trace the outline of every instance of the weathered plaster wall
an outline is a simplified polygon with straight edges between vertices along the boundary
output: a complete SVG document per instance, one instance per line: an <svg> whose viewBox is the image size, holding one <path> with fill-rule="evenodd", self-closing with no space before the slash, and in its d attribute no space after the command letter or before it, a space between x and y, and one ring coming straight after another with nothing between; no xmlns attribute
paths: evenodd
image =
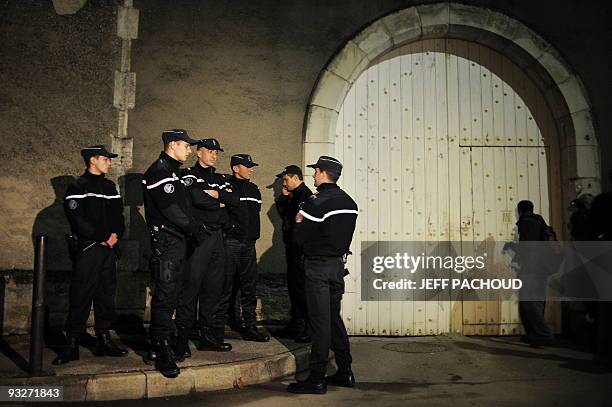
<svg viewBox="0 0 612 407"><path fill-rule="evenodd" d="M109 133L116 125L115 113L112 104L113 72L118 59L117 55L115 14L117 6L115 1L89 1L76 15L57 15L51 2L13 1L3 2L0 11L0 188L0 269L29 269L33 268L31 235L35 232L46 232L52 235L49 251L49 269L66 269L70 267L63 250L63 236L67 229L60 201L56 202L57 194L63 194L69 176L79 174L84 168L78 151L84 145L110 142Z"/></svg>

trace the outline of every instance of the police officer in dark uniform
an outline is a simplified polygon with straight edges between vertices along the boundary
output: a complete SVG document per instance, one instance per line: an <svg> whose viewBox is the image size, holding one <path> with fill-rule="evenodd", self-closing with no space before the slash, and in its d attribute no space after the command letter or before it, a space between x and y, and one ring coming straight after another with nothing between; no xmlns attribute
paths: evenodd
<svg viewBox="0 0 612 407"><path fill-rule="evenodd" d="M170 338L175 332L175 326L172 317L177 306L184 266L188 241L195 241L198 246L209 236L204 226L197 222L193 215L188 192L180 177L180 167L192 151L190 146L197 144L196 140L191 139L185 130L174 129L161 133L165 149L156 160L143 175L143 193L146 220L151 232L153 255L151 261L151 269L153 281L153 293L151 303L151 333L154 349L150 356L155 362L156 367L164 376L172 378L178 376L180 370L175 362L175 356L170 344Z"/></svg>
<svg viewBox="0 0 612 407"><path fill-rule="evenodd" d="M73 266L69 297L69 312L67 320L67 346L52 363L58 365L79 359L79 338L86 329L86 324L93 301L95 316L95 330L97 342L95 355L121 357L127 354L127 350L118 347L111 339L109 330L115 318L116 275L117 245L124 230L123 203L114 183L104 177L111 167L111 159L117 157L102 145L83 148L81 154L85 162L86 170L67 190L64 201L64 209L70 225L72 233L68 238Z"/></svg>
<svg viewBox="0 0 612 407"><path fill-rule="evenodd" d="M340 314L342 297L344 289L345 264L356 223L358 212L357 206L353 199L336 184L342 169L341 163L333 157L321 156L316 163L308 166L315 169L314 180L318 193L305 202L297 215L294 234L296 243L301 246L304 254L305 284L308 313L308 326L312 341L310 360L310 374L307 380L290 384L287 390L293 393L314 394L324 394L327 390L327 384L353 388L355 381L351 368L352 359L347 333ZM328 361L328 354L330 347L334 352L338 370L333 376L325 377Z"/></svg>
<svg viewBox="0 0 612 407"><path fill-rule="evenodd" d="M289 165L276 177L282 179L282 193L276 198L276 206L282 218L282 233L285 250L287 266L287 278L288 292L291 305L290 312L291 320L287 325L274 334L280 337L294 338L297 342L310 342L306 324L307 311L304 282L303 254L300 246L296 245L293 238L293 231L295 224L295 218L299 210L299 206L311 196L312 192L304 182L302 170L297 165Z"/></svg>
<svg viewBox="0 0 612 407"><path fill-rule="evenodd" d="M255 242L260 236L260 225L261 195L258 186L249 181L257 164L253 162L251 156L247 154L236 154L231 157L230 164L234 175L229 179L231 187L239 196L239 205L228 207L231 228L227 231L226 246L227 253L226 284L220 312L222 318L237 318L234 307L238 290L240 291L240 300L242 311L242 321L240 329L243 339L252 341L265 342L270 340L269 336L259 331L256 326L256 304L257 264Z"/></svg>
<svg viewBox="0 0 612 407"><path fill-rule="evenodd" d="M197 145L197 161L194 166L183 171L182 180L189 190L196 219L200 223L205 225L210 235L203 243L193 249L193 253L188 258L186 271L176 316L178 336L175 350L177 358L189 356L188 335L196 321L196 305L199 297L199 316L201 336L198 346L198 350L223 351L231 351L231 344L223 342L225 320L216 317L225 283L225 251L223 231L229 224L226 206L235 206L240 203L238 195L232 191L229 183L224 176L216 172L214 165L217 160L218 152L223 150L215 138L200 140Z"/></svg>

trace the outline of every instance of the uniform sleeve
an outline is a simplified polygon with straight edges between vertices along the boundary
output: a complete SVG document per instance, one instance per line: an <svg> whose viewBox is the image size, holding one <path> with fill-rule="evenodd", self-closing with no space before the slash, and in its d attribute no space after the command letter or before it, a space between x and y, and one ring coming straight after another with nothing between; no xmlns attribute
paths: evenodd
<svg viewBox="0 0 612 407"><path fill-rule="evenodd" d="M192 202L193 206L200 209L208 210L215 209L219 208L219 201L212 197L208 194L203 191L200 187L196 185L189 188Z"/></svg>
<svg viewBox="0 0 612 407"><path fill-rule="evenodd" d="M319 226L322 221L318 220L322 218L321 209L314 203L314 199L306 201L302 204L298 214L300 214L303 218L301 222L296 222L293 229L293 241L299 246L303 246L305 242L316 238L319 228Z"/></svg>
<svg viewBox="0 0 612 407"><path fill-rule="evenodd" d="M97 242L105 242L110 236L111 234L95 228L95 225L90 222L85 215L84 208L84 204L86 197L85 192L76 184L72 184L67 190L64 200L64 210L71 227L71 230L81 239L93 240Z"/></svg>
<svg viewBox="0 0 612 407"><path fill-rule="evenodd" d="M226 187L219 189L219 201L227 206L232 207L239 205L240 201L240 197L237 191L233 190L231 184L225 182L224 186Z"/></svg>
<svg viewBox="0 0 612 407"><path fill-rule="evenodd" d="M257 211L260 212L261 212L262 200L261 192L260 192L259 188L254 186L255 192L254 190L254 194L257 200Z"/></svg>
<svg viewBox="0 0 612 407"><path fill-rule="evenodd" d="M110 189L111 194L114 198L109 200L109 204L112 222L112 232L116 233L120 239L125 231L125 223L123 211L123 200L116 188L116 186L111 180Z"/></svg>
<svg viewBox="0 0 612 407"><path fill-rule="evenodd" d="M223 181L223 188L220 188L219 193L219 202L223 203L229 208L234 208L240 205L240 195L238 191L234 187L232 184L226 181Z"/></svg>

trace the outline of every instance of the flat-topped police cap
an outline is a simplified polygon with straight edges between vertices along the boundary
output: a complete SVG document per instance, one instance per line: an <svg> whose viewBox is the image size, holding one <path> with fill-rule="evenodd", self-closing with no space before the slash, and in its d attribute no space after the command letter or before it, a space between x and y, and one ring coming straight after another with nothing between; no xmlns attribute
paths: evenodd
<svg viewBox="0 0 612 407"><path fill-rule="evenodd" d="M304 176L300 167L296 165L290 165L286 167L285 167L283 171L275 176L278 178L282 178L285 175L289 174L290 175L296 175L300 177Z"/></svg>
<svg viewBox="0 0 612 407"><path fill-rule="evenodd" d="M332 157L328 156L320 156L317 162L314 164L307 165L307 167L312 168L318 168L322 170L329 171L340 175L343 167L341 163L336 159Z"/></svg>
<svg viewBox="0 0 612 407"><path fill-rule="evenodd" d="M171 129L163 132L162 137L163 143L166 144L172 141L184 141L191 145L194 145L198 143L198 140L193 140L195 139L190 138L186 130L182 129Z"/></svg>
<svg viewBox="0 0 612 407"><path fill-rule="evenodd" d="M214 138L206 138L208 139L203 139L199 140L197 144L197 148L205 148L209 150L215 150L223 152L224 151L221 147L219 141Z"/></svg>
<svg viewBox="0 0 612 407"><path fill-rule="evenodd" d="M104 145L94 145L96 146L91 146L81 149L81 154L84 159L87 159L91 157L98 156L103 156L109 158L113 158L118 157L118 155L108 151Z"/></svg>
<svg viewBox="0 0 612 407"><path fill-rule="evenodd" d="M249 168L260 165L252 161L252 157L248 154L236 154L231 156L231 160L230 165L232 166L236 165L241 164L248 168Z"/></svg>

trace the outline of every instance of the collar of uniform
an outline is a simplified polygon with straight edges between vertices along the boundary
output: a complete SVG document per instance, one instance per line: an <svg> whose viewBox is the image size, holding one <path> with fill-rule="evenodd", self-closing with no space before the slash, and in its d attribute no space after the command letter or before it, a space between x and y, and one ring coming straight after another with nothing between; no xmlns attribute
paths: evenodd
<svg viewBox="0 0 612 407"><path fill-rule="evenodd" d="M230 180L231 182L239 184L242 183L248 183L251 181L248 179L240 179L238 178L234 175L233 174Z"/></svg>
<svg viewBox="0 0 612 407"><path fill-rule="evenodd" d="M324 190L329 189L339 188L337 184L333 183L323 183L317 187L317 191L319 191L319 192Z"/></svg>
<svg viewBox="0 0 612 407"><path fill-rule="evenodd" d="M215 167L205 167L201 165L199 161L196 161L195 166L194 164L194 169L198 171L203 173L207 173L214 174L216 170Z"/></svg>
<svg viewBox="0 0 612 407"><path fill-rule="evenodd" d="M292 191L290 192L299 192L306 189L307 187L305 183L306 182L302 182L301 184Z"/></svg>
<svg viewBox="0 0 612 407"><path fill-rule="evenodd" d="M92 174L89 170L85 170L83 177L84 177L91 180L100 180L104 178L105 176L105 174L95 175L97 174Z"/></svg>
<svg viewBox="0 0 612 407"><path fill-rule="evenodd" d="M171 165L176 168L179 168L182 164L183 163L177 160L176 160L163 151L160 154L159 159L166 161Z"/></svg>

